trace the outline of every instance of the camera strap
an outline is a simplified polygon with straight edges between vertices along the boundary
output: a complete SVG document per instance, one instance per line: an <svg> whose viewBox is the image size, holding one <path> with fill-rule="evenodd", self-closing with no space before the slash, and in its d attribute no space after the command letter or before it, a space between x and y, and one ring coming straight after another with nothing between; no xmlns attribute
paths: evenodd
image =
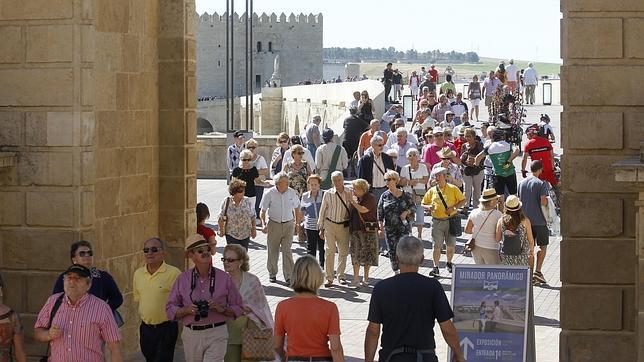
<svg viewBox="0 0 644 362"><path fill-rule="evenodd" d="M209 288L210 295L212 298L215 288L215 272L214 268L210 265L209 272L209 277L210 281ZM190 298L193 302L192 295L193 292L196 287L197 279L197 274L196 267L194 267L192 273Z"/></svg>

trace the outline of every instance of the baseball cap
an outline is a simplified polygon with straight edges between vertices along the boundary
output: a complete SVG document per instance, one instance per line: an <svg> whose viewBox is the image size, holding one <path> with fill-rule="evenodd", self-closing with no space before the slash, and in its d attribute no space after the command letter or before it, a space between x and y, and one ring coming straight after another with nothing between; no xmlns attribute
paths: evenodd
<svg viewBox="0 0 644 362"><path fill-rule="evenodd" d="M62 274L66 275L70 273L74 273L81 277L86 278L90 278L91 274L90 269L82 265L78 264L73 264Z"/></svg>
<svg viewBox="0 0 644 362"><path fill-rule="evenodd" d="M235 137L233 138L244 137L244 133L241 131L236 131L237 132L234 132L233 136Z"/></svg>

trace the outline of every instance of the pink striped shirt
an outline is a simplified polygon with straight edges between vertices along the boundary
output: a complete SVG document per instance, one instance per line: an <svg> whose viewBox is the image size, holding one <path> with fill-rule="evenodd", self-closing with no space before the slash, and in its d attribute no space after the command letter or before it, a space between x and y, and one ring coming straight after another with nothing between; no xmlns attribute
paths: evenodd
<svg viewBox="0 0 644 362"><path fill-rule="evenodd" d="M51 324L61 328L62 332L60 337L51 342L51 353L49 361L54 362L60 361L69 362L104 362L102 347L104 342L114 342L120 340L118 329L112 313L107 303L100 299L88 293L77 301L76 305L72 305L66 295L65 296ZM57 293L49 297L39 314L35 324L35 328L48 328L50 313L56 300L62 293Z"/></svg>

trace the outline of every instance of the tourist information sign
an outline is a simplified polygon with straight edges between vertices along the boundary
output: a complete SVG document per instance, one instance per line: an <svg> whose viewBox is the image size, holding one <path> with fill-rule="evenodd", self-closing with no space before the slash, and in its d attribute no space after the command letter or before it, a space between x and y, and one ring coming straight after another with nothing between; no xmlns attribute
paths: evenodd
<svg viewBox="0 0 644 362"><path fill-rule="evenodd" d="M454 323L459 334L460 344L465 358L468 362L485 361L526 361L527 334L530 291L530 272L528 266L472 265L455 265L453 274L451 300L454 313ZM452 361L451 352L447 361Z"/></svg>

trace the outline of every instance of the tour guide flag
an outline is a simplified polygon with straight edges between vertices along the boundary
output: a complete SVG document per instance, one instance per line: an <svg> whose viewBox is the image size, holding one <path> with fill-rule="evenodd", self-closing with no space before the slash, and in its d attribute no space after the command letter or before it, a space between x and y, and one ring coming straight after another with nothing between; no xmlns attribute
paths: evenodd
<svg viewBox="0 0 644 362"><path fill-rule="evenodd" d="M525 361L526 354L529 290L529 268L525 266L473 265L455 265L453 274L451 300L454 312L454 323L459 334L461 347L467 362L484 361Z"/></svg>

